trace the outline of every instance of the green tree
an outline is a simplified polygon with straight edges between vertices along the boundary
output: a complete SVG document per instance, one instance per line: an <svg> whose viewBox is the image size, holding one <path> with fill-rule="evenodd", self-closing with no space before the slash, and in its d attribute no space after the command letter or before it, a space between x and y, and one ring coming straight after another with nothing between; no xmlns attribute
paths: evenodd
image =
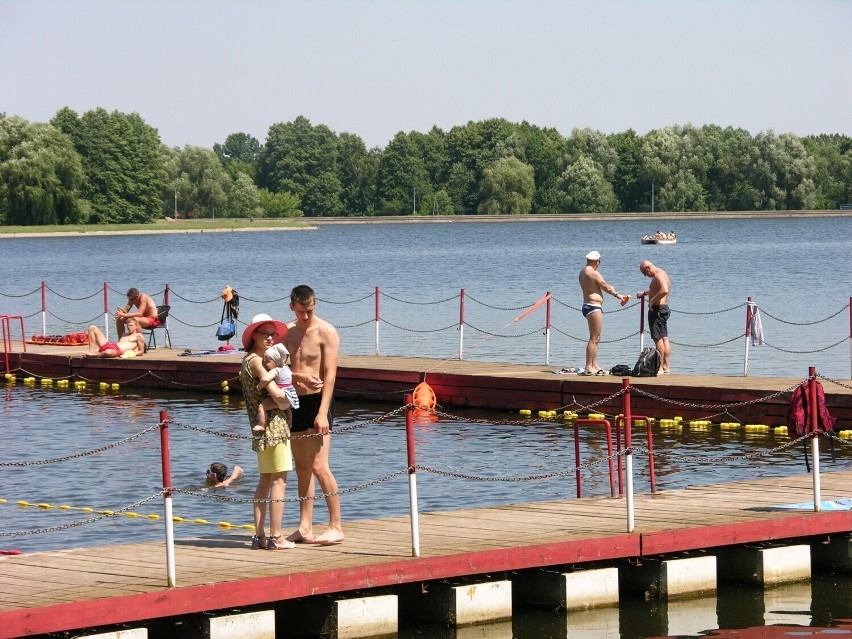
<svg viewBox="0 0 852 639"><path fill-rule="evenodd" d="M260 205L260 196L259 191L250 177L239 172L231 184L228 199L227 212L231 217L242 218L260 217L264 212Z"/></svg>
<svg viewBox="0 0 852 639"><path fill-rule="evenodd" d="M348 215L370 215L374 214L373 202L375 197L376 179L379 168L380 156L378 152L368 152L363 141L359 136L347 133L343 133L338 136L338 159L337 163L338 177L341 187L340 198L344 212Z"/></svg>
<svg viewBox="0 0 852 639"><path fill-rule="evenodd" d="M400 215L413 214L418 201L423 201L430 197L432 191L431 184L421 152L421 148L413 134L398 132L387 146L382 154L378 172L377 198L379 203L379 214L384 215Z"/></svg>
<svg viewBox="0 0 852 639"><path fill-rule="evenodd" d="M273 193L266 189L259 189L259 201L264 217L274 218L297 217L302 216L302 212L299 209L299 201L297 197L287 192Z"/></svg>
<svg viewBox="0 0 852 639"><path fill-rule="evenodd" d="M91 221L98 223L135 223L152 221L161 214L164 177L159 149L160 143L156 129L149 127L137 113L125 114L115 111L110 113L100 108L86 113L75 123L72 117L73 111L63 108L51 122L71 137L77 150L82 158L86 181L84 193L91 206Z"/></svg>
<svg viewBox="0 0 852 639"><path fill-rule="evenodd" d="M555 204L562 213L594 213L615 211L618 204L611 184L607 179L603 169L590 156L582 155L565 170L557 183L556 200Z"/></svg>
<svg viewBox="0 0 852 639"><path fill-rule="evenodd" d="M513 156L499 158L492 166L484 170L480 188L480 203L477 209L478 214L509 214L516 215L529 213L532 206L532 198L535 190L534 171L532 167Z"/></svg>
<svg viewBox="0 0 852 639"><path fill-rule="evenodd" d="M177 194L179 209L191 217L215 217L217 213L222 217L232 214L228 209L228 195L231 188L231 179L214 152L210 149L194 146L186 146L179 154L179 172L174 184ZM242 210L247 206L252 209L252 202L240 204Z"/></svg>
<svg viewBox="0 0 852 639"><path fill-rule="evenodd" d="M223 144L214 143L213 150L231 176L235 179L239 173L245 174L254 181L256 178L260 147L259 141L251 135L244 133L234 133L227 136Z"/></svg>
<svg viewBox="0 0 852 639"><path fill-rule="evenodd" d="M325 125L312 126L308 119L300 115L291 123L277 123L270 127L265 145L261 149L258 167L258 185L273 192L288 192L300 199L302 210L306 216L337 216L342 210L341 194L342 188L338 174L337 161L338 146L335 134Z"/></svg>
<svg viewBox="0 0 852 639"><path fill-rule="evenodd" d="M618 210L638 212L650 209L651 186L642 182L642 170L643 140L632 128L627 131L611 135L608 139L610 147L617 153L618 159L615 172L612 181L613 190L619 204Z"/></svg>
<svg viewBox="0 0 852 639"><path fill-rule="evenodd" d="M49 124L31 124L19 117L0 117L0 222L12 225L74 224L85 221L86 205L79 199L79 189L85 184L81 159L70 138Z"/></svg>

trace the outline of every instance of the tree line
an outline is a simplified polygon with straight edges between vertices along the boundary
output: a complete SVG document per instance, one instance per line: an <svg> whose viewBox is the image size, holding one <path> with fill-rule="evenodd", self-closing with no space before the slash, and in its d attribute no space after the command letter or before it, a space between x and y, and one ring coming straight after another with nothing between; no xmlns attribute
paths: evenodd
<svg viewBox="0 0 852 639"><path fill-rule="evenodd" d="M398 132L385 148L368 149L358 134L334 132L301 116L290 122L272 124L263 143L247 133L233 133L210 149L196 146L170 147L161 143L157 130L137 115L97 108L80 115L66 106L47 123L31 123L19 117L0 114L0 225L143 223L169 216L264 218L336 216L547 214L668 211L724 211L827 210L852 202L852 137L836 134L801 137L769 131L755 134L733 127L674 125L639 135L633 130L608 135L592 129L574 129L567 138L556 130L497 118L458 125L446 132L436 126L427 132Z"/></svg>

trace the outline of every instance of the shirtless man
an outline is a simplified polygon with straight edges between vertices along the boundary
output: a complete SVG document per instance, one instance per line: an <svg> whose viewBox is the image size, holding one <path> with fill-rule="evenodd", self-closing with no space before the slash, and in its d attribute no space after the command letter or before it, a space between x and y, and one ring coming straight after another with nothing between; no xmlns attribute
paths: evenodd
<svg viewBox="0 0 852 639"><path fill-rule="evenodd" d="M140 325L135 318L130 318L125 322L129 333L123 336L116 342L110 342L101 330L95 325L89 326L88 331L89 348L87 352L82 355L85 357L116 358L129 351L133 351L137 357L144 354L145 350L144 338Z"/></svg>
<svg viewBox="0 0 852 639"><path fill-rule="evenodd" d="M579 281L583 294L583 303L582 312L588 323L589 331L589 339L587 343L585 369L581 375L605 375L606 371L602 369L597 360L597 351L601 336L603 321L602 302L603 304L602 291L606 291L623 302L630 297L620 295L613 286L609 285L598 271L602 255L597 251L592 251L586 255L586 266L580 271Z"/></svg>
<svg viewBox="0 0 852 639"><path fill-rule="evenodd" d="M647 260L643 260L640 264L640 273L652 279L648 291L639 291L636 296L641 299L647 296L648 300L648 324L652 338L660 355L660 374L670 374L670 345L667 328L667 321L670 315L670 310L667 304L670 288L670 279L667 272Z"/></svg>
<svg viewBox="0 0 852 639"><path fill-rule="evenodd" d="M299 407L293 409L293 417L291 446L297 475L300 501L300 520L298 529L286 539L298 543L337 544L343 541L338 485L330 469L329 462L334 387L339 354L339 336L335 327L315 315L316 299L314 291L305 284L292 289L290 308L296 316L296 320L288 324L288 331L283 342L290 354L293 379L299 398ZM314 486L313 477L318 479L329 513L328 529L318 537L314 537L312 525Z"/></svg>
<svg viewBox="0 0 852 639"><path fill-rule="evenodd" d="M153 300L149 295L142 293L137 288L130 288L127 293L128 304L124 307L118 307L115 314L117 334L120 338L124 333L124 328L128 318L136 318L142 329L157 328L160 324L157 311L157 307ZM135 305L136 311L131 310Z"/></svg>

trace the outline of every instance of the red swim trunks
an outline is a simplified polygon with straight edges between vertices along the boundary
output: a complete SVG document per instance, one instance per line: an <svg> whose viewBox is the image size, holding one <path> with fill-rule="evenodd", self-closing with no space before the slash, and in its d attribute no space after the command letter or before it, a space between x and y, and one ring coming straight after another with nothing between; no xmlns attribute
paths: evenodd
<svg viewBox="0 0 852 639"><path fill-rule="evenodd" d="M100 347L99 352L103 352L107 350L114 350L118 355L122 354L120 347L115 343L111 342L107 342L102 346Z"/></svg>
<svg viewBox="0 0 852 639"><path fill-rule="evenodd" d="M158 316L154 316L152 317L147 317L146 319L148 322L148 328L155 328L160 326L160 322Z"/></svg>

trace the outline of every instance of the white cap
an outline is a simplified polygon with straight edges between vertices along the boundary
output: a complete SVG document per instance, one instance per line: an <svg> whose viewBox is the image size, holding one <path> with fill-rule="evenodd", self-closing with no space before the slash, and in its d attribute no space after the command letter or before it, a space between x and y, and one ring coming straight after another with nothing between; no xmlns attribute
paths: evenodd
<svg viewBox="0 0 852 639"><path fill-rule="evenodd" d="M592 251L586 255L586 260L596 261L601 259L601 254L597 251Z"/></svg>

